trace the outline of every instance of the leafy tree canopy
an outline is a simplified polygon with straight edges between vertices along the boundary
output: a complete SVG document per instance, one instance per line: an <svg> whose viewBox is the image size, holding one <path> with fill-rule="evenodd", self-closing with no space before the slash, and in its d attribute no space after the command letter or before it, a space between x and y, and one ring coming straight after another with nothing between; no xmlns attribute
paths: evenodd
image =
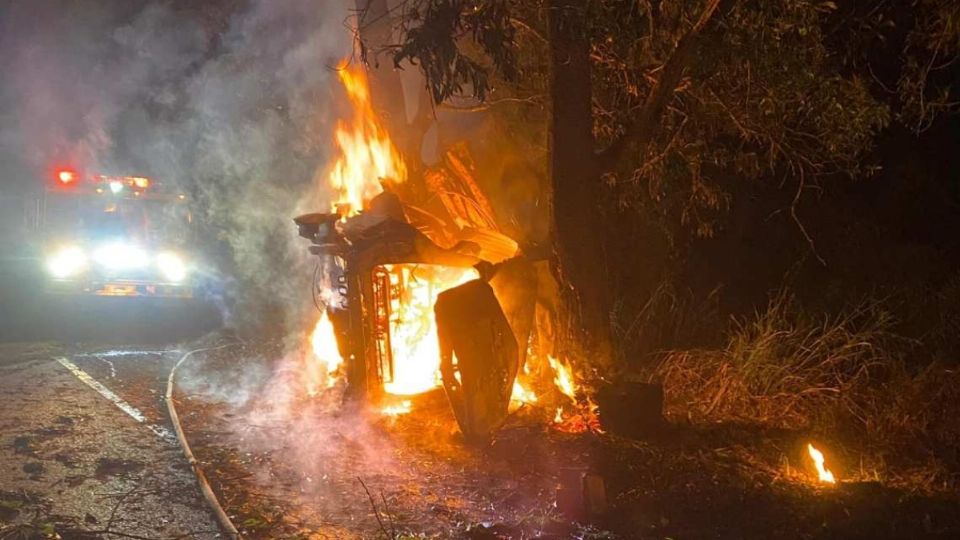
<svg viewBox="0 0 960 540"><path fill-rule="evenodd" d="M819 0L726 0L714 11L717 1L666 2L654 0L585 0L577 3L583 25L569 31L585 33L590 49L595 149L613 196L624 206L647 205L671 222L684 224L697 235L710 236L730 201L723 184L733 178L752 180L767 178L796 187L796 201L808 188L829 175L862 175L872 170L863 158L879 131L895 119L920 130L939 114L956 111L960 102L951 86L960 45L960 3L949 0L916 0L906 3L883 0L837 3ZM523 100L542 98L546 83L549 0L405 0L394 12L400 43L388 47L398 65L406 59L422 69L435 104L466 96L489 102L491 90ZM647 100L689 34L699 24L704 24L693 54L683 60L682 73L655 122L655 130L639 139L634 130Z"/></svg>

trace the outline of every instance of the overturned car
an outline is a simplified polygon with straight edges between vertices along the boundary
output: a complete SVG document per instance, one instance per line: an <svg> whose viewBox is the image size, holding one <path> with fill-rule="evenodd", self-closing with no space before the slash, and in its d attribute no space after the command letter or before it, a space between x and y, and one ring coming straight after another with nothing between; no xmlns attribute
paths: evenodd
<svg viewBox="0 0 960 540"><path fill-rule="evenodd" d="M461 227L451 234L439 236L418 210L404 205L396 195L386 190L371 200L366 210L348 218L335 213L312 213L294 218L301 236L311 241L310 251L320 259L315 283L323 307L333 323L341 356L345 361L349 397L378 401L390 396L415 395L441 384L466 439L475 442L486 441L506 420L513 383L525 360L533 324L537 287L535 270L512 239L492 229Z"/></svg>

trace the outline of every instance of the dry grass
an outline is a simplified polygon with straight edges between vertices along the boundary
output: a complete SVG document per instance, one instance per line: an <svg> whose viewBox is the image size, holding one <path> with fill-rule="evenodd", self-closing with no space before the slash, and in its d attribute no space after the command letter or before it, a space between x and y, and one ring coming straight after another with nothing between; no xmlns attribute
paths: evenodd
<svg viewBox="0 0 960 540"><path fill-rule="evenodd" d="M920 348L892 333L892 321L879 304L865 304L836 317L811 319L787 295L774 297L766 310L749 319L735 322L722 349L665 352L654 375L664 383L668 415L686 417L695 422L744 421L782 428L803 430L844 443L876 462L889 464L896 458L902 471L918 466L939 481L946 475L954 479L958 469L956 443L960 438L960 373L930 360L913 369L908 361Z"/></svg>

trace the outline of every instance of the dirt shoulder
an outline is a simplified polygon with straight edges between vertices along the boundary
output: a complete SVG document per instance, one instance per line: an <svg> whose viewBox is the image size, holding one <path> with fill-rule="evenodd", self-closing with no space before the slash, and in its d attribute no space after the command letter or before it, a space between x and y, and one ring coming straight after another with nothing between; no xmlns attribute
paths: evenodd
<svg viewBox="0 0 960 540"><path fill-rule="evenodd" d="M53 358L75 352L44 344L4 344L0 350L0 466L0 531L18 530L26 536L57 533L64 538L108 538L114 533L152 538L189 537L196 538L219 538L219 530L200 497L193 476L177 445L149 430L88 386Z"/></svg>

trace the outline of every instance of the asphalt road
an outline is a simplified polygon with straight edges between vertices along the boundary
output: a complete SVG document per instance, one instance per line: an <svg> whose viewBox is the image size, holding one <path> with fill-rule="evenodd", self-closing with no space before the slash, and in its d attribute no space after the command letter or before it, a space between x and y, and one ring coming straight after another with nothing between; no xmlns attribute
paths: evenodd
<svg viewBox="0 0 960 540"><path fill-rule="evenodd" d="M0 343L0 534L19 526L26 537L56 531L62 538L221 538L216 522L202 500L193 475L173 435L163 400L167 373L184 352L178 346L150 344L146 346L89 344L79 345L57 345L50 342ZM114 331L101 320L98 329L109 336Z"/></svg>

